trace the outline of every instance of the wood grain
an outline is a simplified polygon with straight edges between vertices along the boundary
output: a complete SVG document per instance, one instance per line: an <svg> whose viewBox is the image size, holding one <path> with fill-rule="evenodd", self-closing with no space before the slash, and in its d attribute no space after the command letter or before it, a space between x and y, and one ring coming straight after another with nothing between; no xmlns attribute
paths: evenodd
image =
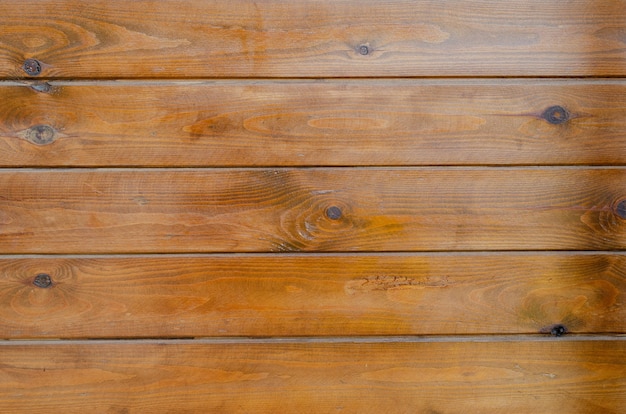
<svg viewBox="0 0 626 414"><path fill-rule="evenodd" d="M563 325L569 333L626 333L626 257L622 254L509 253L505 254L298 255L150 256L51 258L0 258L0 338L130 338L232 336L430 335L438 334L549 333L557 325ZM49 274L53 287L38 288L32 283L38 274Z"/></svg>
<svg viewBox="0 0 626 414"><path fill-rule="evenodd" d="M0 170L0 224L0 251L6 253L114 253L352 251L530 250L622 250L626 244L625 198L626 194L626 170L622 168L370 168L246 169L36 170Z"/></svg>
<svg viewBox="0 0 626 414"><path fill-rule="evenodd" d="M364 1L274 0L255 2L245 0L135 1L109 0L3 0L0 4L0 13L3 17L3 30L0 36L0 77L9 78L27 77L22 67L28 57L41 61L41 78L186 78L219 77L327 77L426 76L626 76L626 3L622 0L573 0L566 3L535 0L514 3L495 0L471 0L417 1L410 0Z"/></svg>
<svg viewBox="0 0 626 414"><path fill-rule="evenodd" d="M118 82L57 82L26 84L4 82L0 87L0 166L282 166L407 165L626 164L626 85L624 81L492 80L482 81L382 80L325 81ZM561 107L568 118L550 120L548 108Z"/></svg>
<svg viewBox="0 0 626 414"><path fill-rule="evenodd" d="M231 413L323 412L396 413L500 413L621 413L626 405L626 341L622 338L602 341L552 341L404 343L302 343L298 344L246 343L205 344L196 342L160 343L80 343L0 344L0 405L6 412L52 412L83 413L87 411L113 413L208 412Z"/></svg>

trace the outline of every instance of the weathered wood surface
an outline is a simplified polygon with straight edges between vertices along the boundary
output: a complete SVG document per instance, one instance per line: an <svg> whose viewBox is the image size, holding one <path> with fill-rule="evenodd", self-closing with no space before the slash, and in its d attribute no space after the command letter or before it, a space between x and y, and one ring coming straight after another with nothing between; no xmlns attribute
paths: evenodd
<svg viewBox="0 0 626 414"><path fill-rule="evenodd" d="M507 254L271 255L86 257L60 258L0 258L0 338L103 338L242 336L424 335L445 334L549 333L559 324L569 333L626 333L626 256L619 254L512 253ZM51 286L43 285L37 275L49 275Z"/></svg>
<svg viewBox="0 0 626 414"><path fill-rule="evenodd" d="M35 253L108 253L339 251L552 250L622 250L626 244L626 170L622 168L551 168L318 168L306 169L160 169L30 170L20 169L0 171L0 224L0 250L6 254Z"/></svg>
<svg viewBox="0 0 626 414"><path fill-rule="evenodd" d="M255 413L299 412L424 413L596 413L619 414L626 405L626 340L622 339L593 341L558 339L550 341L437 342L391 343L231 343L217 344L192 342L44 343L27 345L7 343L0 345L0 406L5 412L130 413L192 412Z"/></svg>
<svg viewBox="0 0 626 414"><path fill-rule="evenodd" d="M3 0L0 5L3 24L0 36L0 78L28 77L23 67L27 59L38 59L42 77L69 78L188 78L211 77L336 77L425 76L626 76L626 3L622 0L573 0L566 3L531 0L520 2L452 0L434 1L395 0L361 0L329 1L307 0L273 0L258 2L243 0L138 1L108 0Z"/></svg>
<svg viewBox="0 0 626 414"><path fill-rule="evenodd" d="M436 81L422 80L243 81L213 82L56 82L28 84L5 82L0 85L0 166L224 166L417 165L626 164L626 82L614 80L583 81L535 80Z"/></svg>

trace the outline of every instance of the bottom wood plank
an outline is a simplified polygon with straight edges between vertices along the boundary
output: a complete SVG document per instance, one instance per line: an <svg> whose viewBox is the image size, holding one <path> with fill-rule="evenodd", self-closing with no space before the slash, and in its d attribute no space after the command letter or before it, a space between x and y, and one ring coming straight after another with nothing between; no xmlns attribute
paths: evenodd
<svg viewBox="0 0 626 414"><path fill-rule="evenodd" d="M626 338L620 337L591 340L571 337L546 340L527 338L512 340L496 338L483 342L456 340L397 342L254 342L160 341L126 342L6 342L0 345L0 412L129 413L186 412L236 413L309 413L313 412L406 413L623 413L626 406Z"/></svg>

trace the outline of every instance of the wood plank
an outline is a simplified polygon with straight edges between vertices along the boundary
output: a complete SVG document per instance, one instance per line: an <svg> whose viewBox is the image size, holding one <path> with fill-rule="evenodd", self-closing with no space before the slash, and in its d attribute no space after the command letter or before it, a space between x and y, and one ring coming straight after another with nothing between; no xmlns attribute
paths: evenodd
<svg viewBox="0 0 626 414"><path fill-rule="evenodd" d="M336 80L329 81L116 82L54 82L25 85L14 83L0 84L0 166L298 166L389 165L606 164L626 164L626 81L512 81ZM551 113L562 113L563 118L553 119Z"/></svg>
<svg viewBox="0 0 626 414"><path fill-rule="evenodd" d="M39 64L29 64L32 69L41 68L41 77L68 78L140 78L259 77L466 76L626 76L626 3L622 0L571 0L566 4L533 0L512 3L495 0L452 0L432 1L394 0L296 1L274 0L255 2L245 0L133 1L111 0L3 0L0 4L0 13L3 17L3 30L0 36L0 78L27 77L23 67L28 59L38 59Z"/></svg>
<svg viewBox="0 0 626 414"><path fill-rule="evenodd" d="M0 170L1 203L0 208L0 250L6 254L37 253L137 253L335 251L536 250L614 250L626 247L626 169L620 168L370 168L248 169L186 169Z"/></svg>
<svg viewBox="0 0 626 414"><path fill-rule="evenodd" d="M166 343L44 343L33 345L7 343L0 345L0 406L7 412L54 412L83 413L88 411L124 413L191 412L266 413L289 412L430 413L582 413L622 413L626 403L626 340L617 339L602 341L523 341L503 342L329 343L271 344L239 343L211 344L191 342Z"/></svg>
<svg viewBox="0 0 626 414"><path fill-rule="evenodd" d="M0 259L0 338L127 338L241 336L413 335L520 333L549 333L559 324L569 333L626 333L626 256L622 254L509 253L505 254L271 255L92 257L55 258L41 257ZM42 286L37 276L47 274L53 284L49 287Z"/></svg>

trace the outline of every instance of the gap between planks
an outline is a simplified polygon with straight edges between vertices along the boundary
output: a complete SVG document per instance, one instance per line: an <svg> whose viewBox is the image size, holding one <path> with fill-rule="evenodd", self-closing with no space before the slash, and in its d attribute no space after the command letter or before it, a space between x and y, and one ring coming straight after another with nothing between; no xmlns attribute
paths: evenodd
<svg viewBox="0 0 626 414"><path fill-rule="evenodd" d="M238 85L281 84L356 84L362 83L388 85L443 86L447 85L470 86L508 85L515 86L533 85L552 86L570 85L574 83L594 85L622 85L626 83L626 77L500 77L378 77L356 78L306 78L302 77L286 78L212 78L182 79L145 78L133 79L122 78L116 79L79 79L75 80L46 78L7 80L0 79L0 87L9 87L20 86L29 87L43 83L51 83L51 86L104 86L111 87L118 86L122 87L135 86L170 86L219 85L230 86L227 84Z"/></svg>
<svg viewBox="0 0 626 414"><path fill-rule="evenodd" d="M569 170L622 170L626 165L619 164L609 165L562 165L552 164L550 165L512 165L508 166L498 165L449 165L389 166L366 165L352 166L291 166L287 167L283 166L223 167L119 167L48 167L0 167L0 173L35 172L50 170L57 172L77 172L81 173L88 172L150 172L154 171L167 172L206 172L230 170L234 172L261 171L279 171L283 172L303 170L321 171L338 170L398 171L422 171L426 172L441 171L514 171Z"/></svg>
<svg viewBox="0 0 626 414"><path fill-rule="evenodd" d="M210 345L237 344L304 344L308 343L325 344L335 344L346 343L350 344L407 343L475 343L498 342L626 342L626 334L602 335L595 335L587 334L583 335L569 334L559 337L548 335L512 335L439 335L417 336L352 336L339 337L335 336L323 337L230 337L208 338L138 338L100 339L95 338L85 339L21 339L17 340L5 339L0 339L0 346L29 346L45 344L66 345L89 345L120 344L139 345L168 344L172 345L185 344Z"/></svg>
<svg viewBox="0 0 626 414"><path fill-rule="evenodd" d="M131 258L241 258L288 257L328 258L339 257L470 257L513 256L521 257L528 256L565 256L626 255L626 250L524 250L462 251L452 250L450 251L384 251L386 252L376 251L318 252L314 251L308 252L227 252L209 253L100 253L78 254L41 253L37 254L0 254L0 260L21 259L50 259L54 258L61 259L85 259L96 258L100 259Z"/></svg>
<svg viewBox="0 0 626 414"><path fill-rule="evenodd" d="M592 75L531 75L527 76L517 75L452 75L448 76L424 75L418 75L414 76L408 75L389 76L379 75L370 76L366 75L358 76L333 76L329 75L311 76L212 76L187 78L183 77L146 77L142 76L130 77L105 77L41 76L30 78L26 76L6 77L0 77L0 82L4 82L17 84L49 82L62 83L68 85L80 85L84 83L126 82L139 84L144 83L185 83L212 82L254 82L258 81L279 82L304 81L308 82L333 81L353 81L357 82L366 81L431 81L435 82L494 81L520 81L537 82L554 80L555 81L574 81L578 80L587 82L602 81L620 81L626 79L626 77L621 75L602 75L598 76Z"/></svg>

